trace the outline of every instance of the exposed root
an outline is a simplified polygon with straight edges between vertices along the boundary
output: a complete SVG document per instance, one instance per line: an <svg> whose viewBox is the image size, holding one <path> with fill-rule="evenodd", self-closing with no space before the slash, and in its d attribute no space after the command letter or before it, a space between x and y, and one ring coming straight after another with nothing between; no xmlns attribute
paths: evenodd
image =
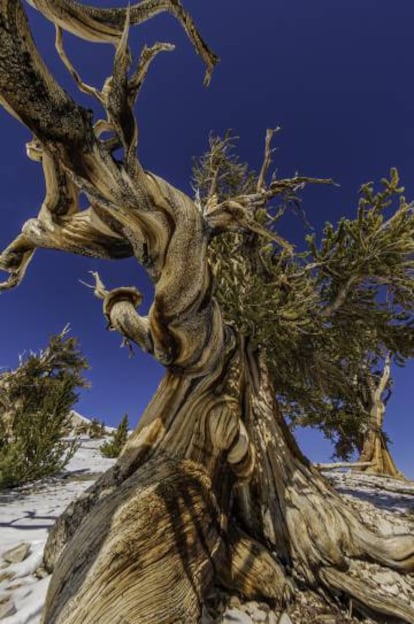
<svg viewBox="0 0 414 624"><path fill-rule="evenodd" d="M371 560L380 564L398 571L401 573L410 573L414 572L414 536L408 535L388 536L390 537L376 535L361 525L358 530L354 532L354 538L357 549L361 548L361 553Z"/></svg>
<svg viewBox="0 0 414 624"><path fill-rule="evenodd" d="M257 468L251 482L239 498L237 510L243 526L278 553L282 561L288 565L295 581L321 593L345 594L368 612L395 618L402 622L413 623L414 609L392 595L382 595L381 585L363 577L364 560L405 573L414 571L414 539L413 535L381 536L365 527L359 514L348 505L320 474L301 454L283 421L272 398L275 394L269 383L266 369L263 365L249 375L249 384L255 383L255 392L250 394L250 413L246 421L253 424L248 430L257 452Z"/></svg>
<svg viewBox="0 0 414 624"><path fill-rule="evenodd" d="M363 578L357 564L357 559L366 559L402 573L408 573L414 571L414 539L412 535L384 536L378 535L367 529L356 515L344 503L340 498L336 500L336 494L327 490L324 499L320 498L313 492L301 497L296 490L288 491L287 521L290 534L295 570L311 584L317 585L319 580L323 580L324 585L335 593L339 590L348 595L360 605L365 605L365 611L397 617L408 623L414 622L414 610L408 605L391 595L381 594L381 589L367 578ZM350 575L351 569L355 572L354 576Z"/></svg>
<svg viewBox="0 0 414 624"><path fill-rule="evenodd" d="M287 578L283 568L264 546L236 529L231 529L229 537L229 565L219 573L219 578L224 585L250 599L264 598L275 602L280 605L286 604L292 597L292 588Z"/></svg>
<svg viewBox="0 0 414 624"><path fill-rule="evenodd" d="M332 463L317 463L312 465L320 471L333 470L347 468L363 468L371 466L373 464L370 462L336 462Z"/></svg>
<svg viewBox="0 0 414 624"><path fill-rule="evenodd" d="M154 624L154 615L158 624L193 624L199 621L204 594L213 582L215 565L218 565L223 552L223 525L225 521L219 510L208 476L191 461L176 462L163 457L149 462L129 478L109 497L97 502L66 547L55 568L49 589L42 622L49 624L111 624L120 620L142 624Z"/></svg>
<svg viewBox="0 0 414 624"><path fill-rule="evenodd" d="M380 614L387 617L386 621L390 623L389 616L394 622L397 617L403 622L410 624L414 624L414 609L401 600L390 595L381 594L381 589L369 578L356 579L347 572L342 572L333 568L324 568L319 571L319 577L326 586L331 590L342 592L349 596L354 600L358 610L364 613L370 613Z"/></svg>

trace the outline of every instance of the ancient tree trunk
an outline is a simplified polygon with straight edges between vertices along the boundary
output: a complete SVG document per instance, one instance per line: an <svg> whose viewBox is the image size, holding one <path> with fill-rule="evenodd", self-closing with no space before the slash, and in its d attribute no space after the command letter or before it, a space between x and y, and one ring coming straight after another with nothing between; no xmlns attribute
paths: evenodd
<svg viewBox="0 0 414 624"><path fill-rule="evenodd" d="M383 397L390 379L391 366L390 356L387 356L381 376L376 383L372 375L368 377L368 386L370 401L370 412L368 424L364 432L361 453L358 461L364 463L368 462L368 466L359 468L364 471L375 474L385 474L394 477L401 477L403 476L396 466L388 447L387 439L383 431L383 425L387 399Z"/></svg>
<svg viewBox="0 0 414 624"><path fill-rule="evenodd" d="M369 429L364 435L363 447L358 461L362 463L368 463L360 468L360 470L370 473L382 475L388 475L396 478L403 477L402 473L398 469L389 450L387 440L381 428L376 425L371 425Z"/></svg>
<svg viewBox="0 0 414 624"><path fill-rule="evenodd" d="M117 465L59 520L49 539L45 560L50 570L55 566L44 622L68 622L108 621L121 612L127 621L153 622L155 613L159 622L199 622L205 596L216 582L249 598L261 598L282 605L292 597L294 587L305 585L348 597L368 611L414 623L414 615L408 605L390 596L381 595L373 580L358 580L358 559L367 559L408 572L414 565L413 539L409 536L384 539L371 533L301 454L278 411L263 355L244 352L241 357L236 350L216 374L195 382L167 374ZM137 561L145 562L145 570L139 565L136 574L128 571ZM99 570L111 570L108 580ZM243 422L236 426L238 409ZM102 603L100 595L111 596ZM145 594L145 600L133 599Z"/></svg>
<svg viewBox="0 0 414 624"><path fill-rule="evenodd" d="M231 489L238 475L242 476L250 470L251 461L249 451L239 437L239 426L232 399L225 391L217 396L214 391L222 371L221 366L215 375L197 380L167 374L135 433L129 441L116 467L92 489L93 504L85 503L91 509L84 515L85 499L73 505L71 515L61 519L51 535L46 553L46 563L50 569L68 535L68 529L73 535L56 563L44 615L44 622L111 622L121 615L127 621L147 623L198 622L205 595L212 586L220 569L228 570L228 519Z"/></svg>
<svg viewBox="0 0 414 624"><path fill-rule="evenodd" d="M177 0L147 0L125 11L84 7L70 0L29 0L60 27L92 40L116 42L113 75L101 91L83 84L64 53L59 29L57 40L59 53L80 87L103 102L108 116L93 126L89 112L78 106L53 80L34 46L20 0L0 0L0 95L3 105L35 134L27 153L43 164L47 193L38 217L25 223L21 233L0 256L0 267L11 274L3 289L19 284L36 249L44 247L107 259L133 256L146 267L155 287L154 299L147 317L136 312L143 298L136 287L123 287L108 291L97 273L93 287L110 327L158 359L167 368L165 377L116 465L64 513L50 535L44 563L53 573L42 621L46 624L74 624L128 622L139 624L192 624L199 622L208 590L216 583L245 595L280 602L290 599L292 586L304 584L318 590L351 596L366 609L414 623L414 610L393 596L379 596L374 584L361 579L357 560L366 558L407 573L414 569L414 541L411 535L385 540L371 533L303 457L277 409L264 347L253 349L232 324L226 323L213 293L213 274L206 255L211 238L225 231L252 231L271 237L251 216L279 191L277 180L266 189L263 179L256 192L218 204L213 195L203 208L165 181L143 169L136 156L138 131L132 109L149 62L162 47L145 50L131 76L127 28L161 11L170 11L182 24L210 70L215 60ZM80 192L87 196L91 207L81 212L78 202ZM114 147L123 147L122 163L111 156ZM112 131L111 139L100 140L101 128Z"/></svg>

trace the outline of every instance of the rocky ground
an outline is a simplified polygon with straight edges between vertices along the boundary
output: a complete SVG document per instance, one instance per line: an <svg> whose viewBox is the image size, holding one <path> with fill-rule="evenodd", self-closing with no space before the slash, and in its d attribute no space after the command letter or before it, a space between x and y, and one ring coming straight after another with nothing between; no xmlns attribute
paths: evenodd
<svg viewBox="0 0 414 624"><path fill-rule="evenodd" d="M58 477L50 478L14 490L0 492L0 621L5 624L37 624L40 620L40 616L50 577L44 576L41 570L42 555L48 531L58 517L73 499L81 495L84 490L91 485L98 476L113 464L115 460L103 457L99 451L99 446L105 441L81 437L79 449L66 468L65 472Z"/></svg>
<svg viewBox="0 0 414 624"><path fill-rule="evenodd" d="M334 471L326 472L325 475L339 493L347 499L350 505L358 511L365 523L375 530L385 535L407 533L414 534L414 482L409 482L359 473L347 470L342 472ZM347 604L341 602L328 604L318 596L308 591L297 591L294 603L284 610L272 610L264 603L252 602L242 603L237 596L232 597L230 605L226 607L222 604L223 613L215 622L223 624L373 624L373 620L358 614L352 602ZM383 591L399 596L414 608L414 576L402 576L398 573L367 562L357 564L367 578L374 578ZM356 573L351 568L350 574Z"/></svg>
<svg viewBox="0 0 414 624"><path fill-rule="evenodd" d="M104 440L93 440L83 437L80 447L64 473L60 476L0 494L0 620L6 624L38 624L50 576L44 576L41 566L43 550L49 528L71 500L80 495L97 477L115 461L102 457L98 449ZM331 472L325 474L340 494L345 497L371 527L385 534L414 533L414 483L348 472ZM284 610L272 610L267 604L258 602L242 602L238 596L227 597L217 592L211 597L210 612L203 615L203 624L349 624L361 622L356 616L355 607L352 603L327 603L312 593L297 590L294 603ZM367 577L374 578L384 590L398 596L414 606L414 579L366 562L361 565ZM373 621L365 618L362 623L369 624Z"/></svg>

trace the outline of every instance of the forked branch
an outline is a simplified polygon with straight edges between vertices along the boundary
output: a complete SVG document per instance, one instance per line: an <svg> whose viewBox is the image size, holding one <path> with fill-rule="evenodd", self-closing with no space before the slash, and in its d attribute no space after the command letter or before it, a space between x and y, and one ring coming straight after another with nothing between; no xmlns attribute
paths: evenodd
<svg viewBox="0 0 414 624"><path fill-rule="evenodd" d="M113 43L117 45L125 25L127 9L103 9L78 3L73 0L27 0L31 5L39 10L46 18L66 30L86 40L104 43ZM178 0L145 0L130 7L130 25L139 25L161 13L167 12L174 16L186 32L196 51L200 55L207 67L205 79L205 84L209 84L213 70L218 58L209 48L202 38L191 17L184 9Z"/></svg>
<svg viewBox="0 0 414 624"><path fill-rule="evenodd" d="M108 329L117 331L122 334L127 341L131 340L137 344L146 352L153 353L153 345L148 317L143 317L136 312L136 308L141 304L143 299L142 295L138 289L131 287L123 287L108 291L105 287L98 273L91 271L96 283L92 286L86 283L85 285L94 289L94 295L103 301L103 311L108 323Z"/></svg>
<svg viewBox="0 0 414 624"><path fill-rule="evenodd" d="M93 96L97 98L99 102L103 103L102 93L98 89L87 84L83 82L79 74L72 64L67 55L64 49L63 42L63 35L62 28L56 24L56 29L55 46L58 53L63 63L68 70L72 77L76 83L80 91L88 95Z"/></svg>

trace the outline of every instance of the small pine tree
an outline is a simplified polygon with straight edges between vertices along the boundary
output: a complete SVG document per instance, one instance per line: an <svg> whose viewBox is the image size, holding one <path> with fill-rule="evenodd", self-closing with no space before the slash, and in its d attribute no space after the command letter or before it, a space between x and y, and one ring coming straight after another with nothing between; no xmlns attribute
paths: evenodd
<svg viewBox="0 0 414 624"><path fill-rule="evenodd" d="M109 458L114 458L118 457L124 446L127 440L128 436L128 429L129 425L128 418L128 414L125 414L120 423L117 429L113 435L112 433L113 438L112 441L108 441L103 444L100 448L102 455Z"/></svg>
<svg viewBox="0 0 414 624"><path fill-rule="evenodd" d="M3 373L0 377L0 488L13 487L51 475L61 470L73 455L76 449L76 441L64 441L62 435L70 420L70 411L77 399L76 389L87 385L82 375L83 370L87 368L86 360L77 348L77 339L66 337L69 328L65 328L60 335L52 336L46 349L38 354L31 354L25 359L21 358L19 366L14 370Z"/></svg>
<svg viewBox="0 0 414 624"><path fill-rule="evenodd" d="M89 430L89 434L90 438L95 439L99 439L105 436L106 432L106 431L104 423L95 418L93 418L90 425Z"/></svg>

